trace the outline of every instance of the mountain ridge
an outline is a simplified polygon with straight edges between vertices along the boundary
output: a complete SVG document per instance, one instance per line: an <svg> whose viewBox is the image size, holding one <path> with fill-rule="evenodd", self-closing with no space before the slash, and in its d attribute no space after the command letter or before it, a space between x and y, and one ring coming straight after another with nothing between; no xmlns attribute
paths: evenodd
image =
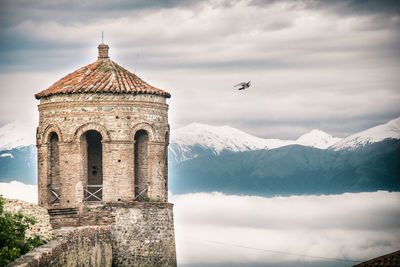
<svg viewBox="0 0 400 267"><path fill-rule="evenodd" d="M365 145L373 143L382 141L386 139L400 139L400 117L389 121L385 123L365 130L354 134L349 136L338 142L332 145L329 149L337 150L348 149L353 150L359 147L365 146Z"/></svg>
<svg viewBox="0 0 400 267"><path fill-rule="evenodd" d="M342 139L335 137L318 129L314 129L307 133L302 135L296 140L266 139L254 136L230 126L214 126L198 123L192 123L174 131L171 136L171 142L170 151L174 156L177 163L191 158L195 158L205 153L210 153L218 155L223 151L228 151L237 152L255 150L268 150L290 145L301 145L325 149Z"/></svg>
<svg viewBox="0 0 400 267"><path fill-rule="evenodd" d="M170 190L175 194L181 194L201 192L223 192L227 194L264 196L318 194L341 194L347 192L370 192L379 190L394 191L400 191L400 139L386 139L352 150L342 150L320 149L298 145L285 146L271 150L262 150L238 152L223 152L219 155L209 155L184 161L172 167L169 171L169 180Z"/></svg>
<svg viewBox="0 0 400 267"><path fill-rule="evenodd" d="M318 129L314 129L295 140L265 139L251 135L242 131L229 126L212 126L199 123L191 123L172 132L169 150L171 155L170 158L174 163L179 163L183 161L211 154L218 155L224 151L239 152L255 150L269 150L291 145L299 145L321 149L341 150L348 149L353 150L369 144L382 141L385 139L400 139L400 117L385 123L359 132L344 138L335 137L330 134Z"/></svg>
<svg viewBox="0 0 400 267"><path fill-rule="evenodd" d="M338 142L342 140L342 138L332 136L332 135L321 130L317 129L314 129L309 132L301 136L296 140L296 144L306 146L313 147L321 149L326 149Z"/></svg>

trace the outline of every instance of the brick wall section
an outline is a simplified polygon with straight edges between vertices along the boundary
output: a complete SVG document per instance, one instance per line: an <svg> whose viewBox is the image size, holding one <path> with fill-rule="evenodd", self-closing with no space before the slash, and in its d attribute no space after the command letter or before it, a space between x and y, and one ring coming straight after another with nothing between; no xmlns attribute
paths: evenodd
<svg viewBox="0 0 400 267"><path fill-rule="evenodd" d="M115 220L111 212L111 207L108 205L84 205L86 206L80 210L78 217L78 225L82 226L89 225L111 225Z"/></svg>
<svg viewBox="0 0 400 267"><path fill-rule="evenodd" d="M40 120L37 132L38 160L39 205L48 207L48 202L50 157L49 152L50 134L55 131L59 138L59 164L60 192L61 198L59 208L66 207L81 207L83 197L80 189L87 184L87 172L84 157L86 147L81 144L81 135L90 130L97 130L102 136L103 166L103 201L108 202L122 200L129 201L134 199L134 159L135 133L140 130L145 130L148 134L148 170L146 175L150 178L148 196L153 199L167 202L167 191L166 184L167 174L165 166L165 147L168 142L165 137L169 130L167 113L168 109L164 96L141 94L89 94L78 93L72 94L57 95L41 98L39 108Z"/></svg>
<svg viewBox="0 0 400 267"><path fill-rule="evenodd" d="M168 203L157 203L134 202L130 203L115 203L109 204L112 208L111 212L115 220L111 228L112 241L113 247L113 264L117 266L177 266L176 260L175 243L173 216L173 205Z"/></svg>
<svg viewBox="0 0 400 267"><path fill-rule="evenodd" d="M102 266L112 266L112 251L110 230L110 226L85 226L87 227L69 228L61 228L55 232L55 239L46 244L31 251L8 265L8 267L16 267L63 266Z"/></svg>
<svg viewBox="0 0 400 267"><path fill-rule="evenodd" d="M63 227L70 227L70 226L74 227L78 226L78 213L76 208L66 208L62 209L52 208L54 209L49 209L48 212L50 216L50 220L51 226L55 229L57 229Z"/></svg>

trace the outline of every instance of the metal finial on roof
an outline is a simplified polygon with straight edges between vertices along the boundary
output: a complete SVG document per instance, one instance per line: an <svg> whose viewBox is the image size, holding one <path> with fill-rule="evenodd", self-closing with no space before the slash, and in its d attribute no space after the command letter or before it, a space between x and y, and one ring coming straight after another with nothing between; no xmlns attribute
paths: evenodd
<svg viewBox="0 0 400 267"><path fill-rule="evenodd" d="M102 31L102 44L104 44L104 31Z"/></svg>

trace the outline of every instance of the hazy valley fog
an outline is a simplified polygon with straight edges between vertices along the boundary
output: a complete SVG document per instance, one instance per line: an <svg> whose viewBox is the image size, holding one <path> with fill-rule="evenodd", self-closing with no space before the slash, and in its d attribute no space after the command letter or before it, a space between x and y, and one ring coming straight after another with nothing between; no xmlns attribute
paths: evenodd
<svg viewBox="0 0 400 267"><path fill-rule="evenodd" d="M178 266L351 266L361 261L400 249L400 192L379 191L370 193L349 193L338 195L275 197L270 198L249 196L226 195L219 193L203 193L179 195L170 195L170 202L175 203L174 210ZM19 198L33 202L37 201L37 187L16 182L0 184L0 195L11 198ZM341 261L337 259L353 260L355 261Z"/></svg>

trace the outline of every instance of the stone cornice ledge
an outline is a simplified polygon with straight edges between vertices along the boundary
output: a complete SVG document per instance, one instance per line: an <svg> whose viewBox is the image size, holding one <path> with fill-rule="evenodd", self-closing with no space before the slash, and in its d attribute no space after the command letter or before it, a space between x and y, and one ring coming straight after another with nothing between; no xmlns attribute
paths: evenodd
<svg viewBox="0 0 400 267"><path fill-rule="evenodd" d="M146 202L132 201L129 201L125 202L107 202L106 205L113 208L113 207L118 208L146 208L150 207L167 208L172 208L174 204L167 202Z"/></svg>

